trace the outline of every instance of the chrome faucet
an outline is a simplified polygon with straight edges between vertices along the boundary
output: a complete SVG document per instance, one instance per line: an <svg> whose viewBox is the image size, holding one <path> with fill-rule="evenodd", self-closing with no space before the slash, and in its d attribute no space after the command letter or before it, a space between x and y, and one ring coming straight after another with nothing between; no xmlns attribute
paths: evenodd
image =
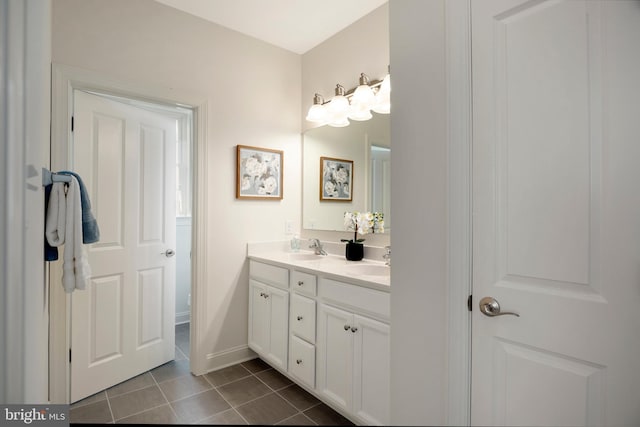
<svg viewBox="0 0 640 427"><path fill-rule="evenodd" d="M384 259L385 259L385 265L390 266L391 266L391 246L385 246L386 253L381 257Z"/></svg>
<svg viewBox="0 0 640 427"><path fill-rule="evenodd" d="M313 238L308 240L312 243L308 246L311 248L315 250L315 254L318 255L327 255L327 253L323 248L323 246L319 239L315 238Z"/></svg>

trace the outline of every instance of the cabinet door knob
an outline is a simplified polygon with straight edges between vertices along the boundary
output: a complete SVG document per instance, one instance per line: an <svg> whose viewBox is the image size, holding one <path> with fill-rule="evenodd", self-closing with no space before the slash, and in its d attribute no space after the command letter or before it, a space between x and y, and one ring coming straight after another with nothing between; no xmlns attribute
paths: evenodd
<svg viewBox="0 0 640 427"><path fill-rule="evenodd" d="M297 320L300 321L303 319L303 316L297 316Z"/></svg>
<svg viewBox="0 0 640 427"><path fill-rule="evenodd" d="M297 359L296 362L298 365L302 364L303 361L301 359Z"/></svg>
<svg viewBox="0 0 640 427"><path fill-rule="evenodd" d="M269 296L269 295L265 293L264 296L265 299L270 297Z"/></svg>
<svg viewBox="0 0 640 427"><path fill-rule="evenodd" d="M357 332L358 328L356 327L352 327L350 328L353 333Z"/></svg>
<svg viewBox="0 0 640 427"><path fill-rule="evenodd" d="M261 292L260 295L262 297L264 297L265 293L264 295L264 292Z"/></svg>
<svg viewBox="0 0 640 427"><path fill-rule="evenodd" d="M299 281L297 282L298 286L303 286L304 284L304 282L303 281Z"/></svg>
<svg viewBox="0 0 640 427"><path fill-rule="evenodd" d="M348 331L351 327L349 325L345 325L344 328L345 331Z"/></svg>

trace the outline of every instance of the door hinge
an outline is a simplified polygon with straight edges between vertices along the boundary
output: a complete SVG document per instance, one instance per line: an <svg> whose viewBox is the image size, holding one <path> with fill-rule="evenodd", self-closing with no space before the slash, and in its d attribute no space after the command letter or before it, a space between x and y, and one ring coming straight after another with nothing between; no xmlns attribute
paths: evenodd
<svg viewBox="0 0 640 427"><path fill-rule="evenodd" d="M71 130L73 133L74 129L74 116L72 116L71 119Z"/></svg>
<svg viewBox="0 0 640 427"><path fill-rule="evenodd" d="M73 350L69 349L69 363L71 363L72 359L72 351Z"/></svg>
<svg viewBox="0 0 640 427"><path fill-rule="evenodd" d="M467 305L468 311L472 312L472 295L469 295L467 301Z"/></svg>

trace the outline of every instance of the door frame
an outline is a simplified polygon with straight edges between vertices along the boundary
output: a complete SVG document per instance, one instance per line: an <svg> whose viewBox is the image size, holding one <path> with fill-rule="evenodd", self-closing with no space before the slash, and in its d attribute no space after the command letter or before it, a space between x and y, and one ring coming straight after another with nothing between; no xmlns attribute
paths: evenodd
<svg viewBox="0 0 640 427"><path fill-rule="evenodd" d="M193 109L193 121L192 170L192 229L191 290L190 371L197 375L204 374L206 370L206 356L200 347L204 333L202 328L206 323L206 316L207 238L207 228L206 217L207 199L206 184L208 180L207 169L207 140L208 100L194 93L139 83L122 82L89 70L53 63L52 68L51 129L51 170L67 169L70 162L72 135L70 125L73 112L73 91L77 89L96 92L164 105L188 107ZM50 314L49 343L49 390L51 403L70 403L70 365L69 361L71 296L65 293L60 284L60 272L53 270L57 267L49 266Z"/></svg>
<svg viewBox="0 0 640 427"><path fill-rule="evenodd" d="M447 320L448 340L447 345L448 375L446 396L447 408L445 413L448 425L471 425L471 359L472 355L471 338L471 312L467 307L468 298L472 295L472 187L472 85L471 0L447 0L445 4L447 101L447 146L448 168L447 184L448 234L448 253Z"/></svg>

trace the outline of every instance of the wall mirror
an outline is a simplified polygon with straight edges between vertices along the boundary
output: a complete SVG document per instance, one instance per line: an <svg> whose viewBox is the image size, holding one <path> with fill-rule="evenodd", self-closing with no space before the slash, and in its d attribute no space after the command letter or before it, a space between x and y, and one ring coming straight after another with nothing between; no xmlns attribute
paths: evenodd
<svg viewBox="0 0 640 427"><path fill-rule="evenodd" d="M303 228L313 230L344 231L343 216L345 211L375 211L384 213L385 233L389 233L391 225L390 198L390 156L391 152L390 129L390 115L373 113L373 118L367 121L351 121L349 126L339 127L322 126L308 130L303 135ZM321 161L322 157L352 161L351 200L321 200L321 184L322 180Z"/></svg>

